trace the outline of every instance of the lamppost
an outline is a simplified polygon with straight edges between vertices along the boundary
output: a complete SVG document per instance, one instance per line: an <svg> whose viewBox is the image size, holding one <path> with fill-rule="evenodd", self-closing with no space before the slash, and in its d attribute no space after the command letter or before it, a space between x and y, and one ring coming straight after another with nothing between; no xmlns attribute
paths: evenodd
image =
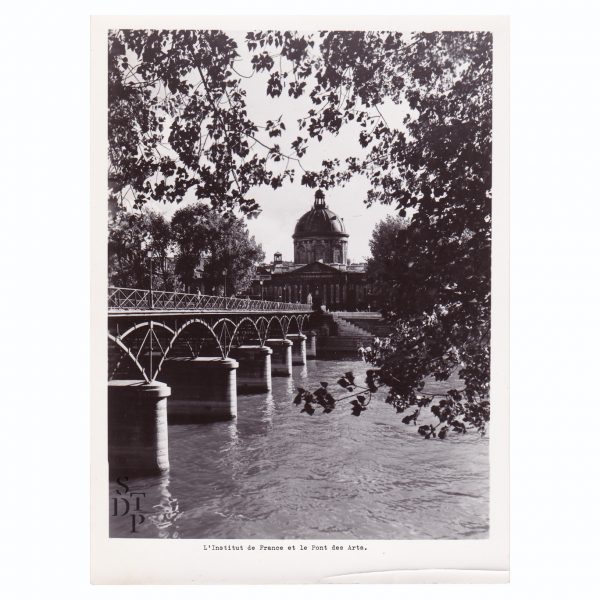
<svg viewBox="0 0 600 600"><path fill-rule="evenodd" d="M227 294L227 270L228 269L224 268L222 273L224 278L224 295L226 298Z"/></svg>
<svg viewBox="0 0 600 600"><path fill-rule="evenodd" d="M261 292L261 300L265 299L264 298L263 294L264 288L264 282L262 279L259 281Z"/></svg>
<svg viewBox="0 0 600 600"><path fill-rule="evenodd" d="M152 309L154 308L153 301L153 253L151 246L151 238L149 234L148 234L141 244L142 251L146 251L146 255L149 260L149 308Z"/></svg>

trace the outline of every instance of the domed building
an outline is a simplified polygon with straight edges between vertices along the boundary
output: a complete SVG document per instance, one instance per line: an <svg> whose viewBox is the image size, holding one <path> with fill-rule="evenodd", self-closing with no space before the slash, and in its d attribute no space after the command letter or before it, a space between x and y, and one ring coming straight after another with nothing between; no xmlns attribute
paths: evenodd
<svg viewBox="0 0 600 600"><path fill-rule="evenodd" d="M328 208L323 198L317 198L315 202L313 208L304 214L297 222L293 236L294 242L294 264L307 264L319 261L331 264L346 264L347 256L348 235L342 219Z"/></svg>
<svg viewBox="0 0 600 600"><path fill-rule="evenodd" d="M312 208L298 219L292 236L294 245L294 262L285 262L280 252L275 253L273 262L261 265L257 271L257 277L252 283L250 292L254 298L291 302L312 303L333 310L346 310L367 309L370 304L370 291L366 276L366 263L352 263L348 258L348 245L349 237L342 218L329 209L322 195L317 195Z"/></svg>

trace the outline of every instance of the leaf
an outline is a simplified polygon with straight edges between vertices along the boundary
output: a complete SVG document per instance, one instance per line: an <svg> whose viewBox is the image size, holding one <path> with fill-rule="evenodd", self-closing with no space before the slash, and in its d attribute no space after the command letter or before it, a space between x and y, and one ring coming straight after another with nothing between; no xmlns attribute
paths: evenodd
<svg viewBox="0 0 600 600"><path fill-rule="evenodd" d="M167 82L167 88L168 86L170 92L174 94L175 93L177 92L178 86L178 80L174 79L169 79Z"/></svg>
<svg viewBox="0 0 600 600"><path fill-rule="evenodd" d="M349 381L346 378L342 377L337 382L341 387L346 388L350 385Z"/></svg>
<svg viewBox="0 0 600 600"><path fill-rule="evenodd" d="M302 412L300 413L305 412L310 415L313 415L315 411L314 407L308 402L306 404L305 402L304 408L300 411Z"/></svg>
<svg viewBox="0 0 600 600"><path fill-rule="evenodd" d="M424 437L429 435L430 430L428 425L422 425L417 430L420 435L424 436Z"/></svg>
<svg viewBox="0 0 600 600"><path fill-rule="evenodd" d="M416 420L419 414L419 410L415 410L412 414L403 417L402 421L403 423L409 425L412 421L416 426Z"/></svg>

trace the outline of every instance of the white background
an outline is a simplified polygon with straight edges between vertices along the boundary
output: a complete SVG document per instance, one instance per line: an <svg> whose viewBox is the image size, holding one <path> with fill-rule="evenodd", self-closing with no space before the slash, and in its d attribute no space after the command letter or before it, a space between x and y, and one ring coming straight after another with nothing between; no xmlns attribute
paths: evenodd
<svg viewBox="0 0 600 600"><path fill-rule="evenodd" d="M88 484L89 232L89 15L122 13L221 14L251 11L243 2L144 2L113 2L17 2L3 15L0 42L2 125L0 252L2 278L0 340L3 484L0 588L11 598L49 596L146 598L238 595L251 598L304 597L307 593L330 597L361 596L373 592L383 596L472 598L597 597L598 517L598 421L595 414L599 393L598 243L599 85L598 13L593 2L425 2L305 2L286 5L280 2L252 2L254 14L391 14L511 14L511 470L511 584L499 586L443 586L298 588L134 588L88 586L89 507Z"/></svg>

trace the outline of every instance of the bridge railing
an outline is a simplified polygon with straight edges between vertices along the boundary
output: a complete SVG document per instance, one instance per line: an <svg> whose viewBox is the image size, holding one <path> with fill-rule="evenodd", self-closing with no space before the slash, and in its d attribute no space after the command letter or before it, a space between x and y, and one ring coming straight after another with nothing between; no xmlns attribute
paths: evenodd
<svg viewBox="0 0 600 600"><path fill-rule="evenodd" d="M114 287L108 287L108 305L109 311L157 310L165 310L216 311L246 311L250 312L279 311L305 311L312 310L311 305L306 304L247 299L241 298L172 292Z"/></svg>

